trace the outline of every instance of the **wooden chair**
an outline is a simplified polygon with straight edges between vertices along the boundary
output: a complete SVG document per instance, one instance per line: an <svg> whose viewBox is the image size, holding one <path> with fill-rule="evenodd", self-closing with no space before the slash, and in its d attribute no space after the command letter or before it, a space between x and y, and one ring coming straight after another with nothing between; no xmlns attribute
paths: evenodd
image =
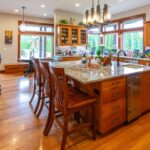
<svg viewBox="0 0 150 150"><path fill-rule="evenodd" d="M40 103L40 102L42 98L42 91L43 85L41 76L41 72L39 63L39 59L35 58L33 58L34 70L34 87L32 96L30 101L28 102L31 104L34 98L36 93L38 94L38 98L34 112L36 114L38 110ZM38 87L38 91L37 89Z"/></svg>
<svg viewBox="0 0 150 150"><path fill-rule="evenodd" d="M92 127L93 140L94 139L96 139L96 135L95 118L96 112L95 114L95 109L96 99L87 95L87 94L80 91L74 88L71 88L68 90L67 82L66 77L64 73L64 69L62 68L51 68L53 67L49 68L50 76L51 83L51 98L52 102L51 109L52 110L51 115L53 115L53 117L52 117L58 124L62 130L63 132L63 136L61 146L61 150L63 150L66 148L65 147L67 136L71 134L84 128L91 127ZM70 130L68 127L68 117L70 113L74 113L79 112L85 108L91 108L92 110L92 120L91 122L87 122L81 125L79 124L77 127ZM63 122L61 122L59 118L61 116L63 116ZM60 112L58 113L54 113L55 108L56 109ZM52 118L51 120L51 125L52 123Z"/></svg>
<svg viewBox="0 0 150 150"><path fill-rule="evenodd" d="M50 82L49 84L49 75L48 70L49 66L49 62L43 61L45 62L39 61L39 64L41 72L41 78L43 86L42 93L42 100L40 104L39 109L36 116L39 117L43 109L44 105L45 104L48 109L47 102L48 104L50 100L46 101L44 100L47 98L49 98L50 91L49 86Z"/></svg>

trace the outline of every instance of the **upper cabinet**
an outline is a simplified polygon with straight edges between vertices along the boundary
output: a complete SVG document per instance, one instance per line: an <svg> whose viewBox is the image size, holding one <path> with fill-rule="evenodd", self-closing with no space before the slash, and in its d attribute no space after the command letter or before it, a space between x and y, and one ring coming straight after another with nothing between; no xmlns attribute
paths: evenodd
<svg viewBox="0 0 150 150"><path fill-rule="evenodd" d="M57 28L57 45L62 46L74 46L87 45L87 28L75 26L65 25L58 25Z"/></svg>
<svg viewBox="0 0 150 150"><path fill-rule="evenodd" d="M80 44L82 45L86 45L87 43L87 29L81 28L80 31Z"/></svg>
<svg viewBox="0 0 150 150"><path fill-rule="evenodd" d="M71 34L70 29L69 27L60 27L59 29L60 33L59 40L60 45L63 45L61 46L66 45L70 45L71 44L70 37Z"/></svg>
<svg viewBox="0 0 150 150"><path fill-rule="evenodd" d="M144 25L144 46L150 46L150 20L148 23L147 21Z"/></svg>

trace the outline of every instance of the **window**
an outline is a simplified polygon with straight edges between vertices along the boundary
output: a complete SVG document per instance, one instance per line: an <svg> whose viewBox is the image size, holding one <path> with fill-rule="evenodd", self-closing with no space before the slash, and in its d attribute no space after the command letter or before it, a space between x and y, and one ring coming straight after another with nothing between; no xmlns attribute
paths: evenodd
<svg viewBox="0 0 150 150"><path fill-rule="evenodd" d="M54 31L53 25L46 24L40 23L26 23L27 25L25 28L26 31L24 32L19 31L19 57L18 55L19 60L28 60L32 58L32 57L39 58L46 58L51 57L51 55L53 51L53 29Z"/></svg>
<svg viewBox="0 0 150 150"><path fill-rule="evenodd" d="M99 47L100 43L100 35L98 34L88 34L88 49L91 50L92 54L95 54L97 51Z"/></svg>
<svg viewBox="0 0 150 150"><path fill-rule="evenodd" d="M134 16L125 18L124 18L112 21L114 22L114 23L107 25L103 27L104 40L105 48L109 50L112 49L121 49L131 51L138 51L142 52L144 47L143 44L143 34L144 26L145 14L142 14Z"/></svg>
<svg viewBox="0 0 150 150"><path fill-rule="evenodd" d="M144 22L143 18L139 18L141 19L131 20L123 22L123 29L130 29L134 28L143 27Z"/></svg>
<svg viewBox="0 0 150 150"><path fill-rule="evenodd" d="M111 49L117 49L118 47L118 35L116 34L107 34L105 37L105 48L110 50Z"/></svg>
<svg viewBox="0 0 150 150"><path fill-rule="evenodd" d="M118 23L112 23L114 24L110 24L106 26L104 26L103 31L105 32L118 30Z"/></svg>
<svg viewBox="0 0 150 150"><path fill-rule="evenodd" d="M88 30L88 49L91 50L91 53L94 54L96 53L99 47L100 43L100 29L96 27L94 28L92 28Z"/></svg>
<svg viewBox="0 0 150 150"><path fill-rule="evenodd" d="M133 50L131 51L136 50L138 50L142 52L143 50L143 31L139 31L135 32L127 32L123 33L123 42L122 40L123 44L122 42L123 48L125 50Z"/></svg>
<svg viewBox="0 0 150 150"><path fill-rule="evenodd" d="M53 49L53 45L52 41L53 37L52 36L40 35L26 35L22 34L20 40L20 57L21 61L23 58L23 60L30 59L32 57L38 58L42 58L51 57L51 54Z"/></svg>

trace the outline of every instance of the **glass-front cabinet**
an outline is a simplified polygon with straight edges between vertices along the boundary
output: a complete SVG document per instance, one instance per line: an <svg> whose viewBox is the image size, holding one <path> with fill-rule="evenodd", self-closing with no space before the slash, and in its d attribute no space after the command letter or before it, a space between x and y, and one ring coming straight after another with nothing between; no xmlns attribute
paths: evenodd
<svg viewBox="0 0 150 150"><path fill-rule="evenodd" d="M70 36L69 38L70 34L70 28L68 27L60 27L60 45L70 45L71 44L70 41Z"/></svg>
<svg viewBox="0 0 150 150"><path fill-rule="evenodd" d="M77 28L73 28L71 29L72 33L71 41L72 45L79 45L79 29Z"/></svg>
<svg viewBox="0 0 150 150"><path fill-rule="evenodd" d="M82 45L86 45L87 43L87 29L80 29L80 44Z"/></svg>
<svg viewBox="0 0 150 150"><path fill-rule="evenodd" d="M87 45L87 29L82 27L77 26L65 25L58 25L57 28L57 45L60 46L74 46Z"/></svg>

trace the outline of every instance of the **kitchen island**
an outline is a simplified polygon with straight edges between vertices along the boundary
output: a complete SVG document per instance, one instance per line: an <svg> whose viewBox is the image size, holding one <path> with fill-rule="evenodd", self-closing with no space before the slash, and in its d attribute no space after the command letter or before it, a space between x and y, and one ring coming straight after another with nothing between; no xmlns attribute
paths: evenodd
<svg viewBox="0 0 150 150"><path fill-rule="evenodd" d="M141 65L131 64L126 64L122 63L122 65L118 67L115 62L112 62L112 65L106 66L101 66L97 69L87 67L87 68L82 67L81 61L72 61L68 62L60 62L52 64L55 67L61 67L65 68L65 73L73 82L75 86L88 93L89 95L97 97L97 108L96 112L97 124L97 129L100 133L104 133L113 129L128 121L132 120L149 110L150 110L150 103L149 96L148 92L150 91L150 67ZM135 77L139 82L138 87L136 81L128 80L129 76L133 76L133 80L135 75L139 75ZM85 110L87 111L82 113L88 118L90 118L90 110ZM137 98L136 93L138 96Z"/></svg>

